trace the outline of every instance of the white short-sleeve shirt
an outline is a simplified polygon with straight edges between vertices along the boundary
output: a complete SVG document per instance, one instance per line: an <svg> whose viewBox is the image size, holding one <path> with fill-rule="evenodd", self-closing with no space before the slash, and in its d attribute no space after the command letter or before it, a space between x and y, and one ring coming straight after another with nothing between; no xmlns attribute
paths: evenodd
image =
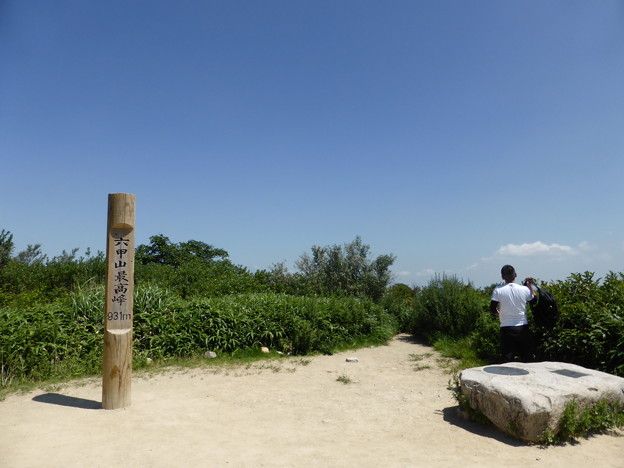
<svg viewBox="0 0 624 468"><path fill-rule="evenodd" d="M526 303L533 299L533 295L528 287L512 283L507 284L496 287L493 292L491 300L499 303L498 308L501 327L526 325L528 323L526 315Z"/></svg>

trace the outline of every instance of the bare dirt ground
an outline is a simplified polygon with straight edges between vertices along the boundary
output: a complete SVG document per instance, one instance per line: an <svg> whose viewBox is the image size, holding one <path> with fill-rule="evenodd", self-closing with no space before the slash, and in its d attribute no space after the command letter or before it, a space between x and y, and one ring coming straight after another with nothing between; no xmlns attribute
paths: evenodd
<svg viewBox="0 0 624 468"><path fill-rule="evenodd" d="M12 395L0 403L0 466L14 468L41 467L353 467L619 467L624 467L624 434L596 436L573 445L544 448L526 445L495 430L460 418L452 393L447 389L450 377L434 350L400 334L387 345L332 355L259 362L249 366L169 370L153 374L134 373L132 387L132 406L119 410L100 410L101 382L95 379L73 382L62 388ZM346 357L356 357L359 362L346 362Z"/></svg>

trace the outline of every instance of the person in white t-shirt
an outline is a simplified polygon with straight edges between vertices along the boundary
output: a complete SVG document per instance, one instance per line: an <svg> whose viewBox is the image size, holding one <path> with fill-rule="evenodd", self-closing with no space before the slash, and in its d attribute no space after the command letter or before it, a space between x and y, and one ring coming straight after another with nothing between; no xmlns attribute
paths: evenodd
<svg viewBox="0 0 624 468"><path fill-rule="evenodd" d="M533 361L533 342L526 315L526 304L535 300L535 296L530 281L531 277L524 279L528 287L514 283L517 276L514 266L506 265L501 268L501 275L506 284L495 288L492 294L490 306L490 312L499 318L500 322L501 356L504 362L512 362L518 355L523 363Z"/></svg>

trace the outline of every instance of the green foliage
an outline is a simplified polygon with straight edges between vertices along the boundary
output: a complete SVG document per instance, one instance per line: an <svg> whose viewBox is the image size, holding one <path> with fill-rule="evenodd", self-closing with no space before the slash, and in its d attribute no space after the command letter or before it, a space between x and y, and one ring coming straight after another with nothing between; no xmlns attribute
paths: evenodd
<svg viewBox="0 0 624 468"><path fill-rule="evenodd" d="M495 317L488 313L483 313L479 318L476 324L475 329L470 336L472 346L478 358L488 363L498 362L500 358L500 323L497 317Z"/></svg>
<svg viewBox="0 0 624 468"><path fill-rule="evenodd" d="M135 268L135 280L137 285L148 284L157 284L162 287L170 290L182 298L222 296L229 294L262 291L262 285L256 280L255 276L242 267L234 265L227 261L221 262L205 262L194 259L177 266L154 263L149 263L145 265L137 264Z"/></svg>
<svg viewBox="0 0 624 468"><path fill-rule="evenodd" d="M290 274L283 264L275 264L271 270L251 273L244 267L232 264L227 258L228 252L200 241L193 240L173 244L168 237L159 234L151 237L149 244L136 246L135 285L156 284L171 291L184 299L195 297L210 297L244 293L274 292L300 296L313 295L330 295L368 297L377 301L381 298L390 279L389 268L395 258L390 255L382 255L373 260L369 259L369 246L362 244L360 237L353 242L342 247L315 248L327 253L328 257L321 262L328 268L322 271L313 269ZM28 307L57 300L65 296L80 285L87 282L104 283L106 268L104 253L99 252L93 257L88 249L86 255L78 257L76 248L50 260L42 253L40 244L29 245L27 249L12 258L13 235L2 229L0 236L0 307Z"/></svg>
<svg viewBox="0 0 624 468"><path fill-rule="evenodd" d="M168 290L156 285L144 285L135 289L133 346L135 354L135 366L140 366L147 358L158 359L203 355L205 351L231 352L264 346L291 354L303 354L317 352L330 353L335 350L360 344L378 344L386 342L396 331L396 323L381 306L370 301L351 298L326 298L296 297L272 293L233 295L184 301ZM103 341L103 320L104 286L95 284L88 284L71 293L65 300L54 304L22 310L7 308L0 309L0 329L9 331L0 335L1 384L7 385L14 380L37 381L57 376L76 377L100 372Z"/></svg>
<svg viewBox="0 0 624 468"><path fill-rule="evenodd" d="M162 234L150 238L150 244L138 246L136 252L134 308L134 334L135 366L144 364L148 356L154 359L202 355L207 350L233 353L264 346L290 353L330 352L351 346L384 342L396 332L396 320L384 307L364 298L367 294L377 297L381 292L373 293L387 278L388 257L367 261L368 246L363 246L359 240L346 247L344 259L354 280L365 289L333 290L337 297L318 297L310 279L302 274L289 274L282 265L253 274L227 260L227 252L196 240L175 244ZM12 258L13 244L11 234L3 230L0 235L0 245L4 256L0 276L0 383L4 386L16 381L33 381L62 376L72 377L100 371L103 330L104 283L106 267L104 254L78 256L75 249L48 260L37 243ZM351 293L363 298L348 297Z"/></svg>
<svg viewBox="0 0 624 468"><path fill-rule="evenodd" d="M145 264L154 263L162 265L170 265L176 267L186 263L197 261L201 263L207 263L219 260L223 261L229 256L228 252L222 249L219 249L200 241L192 240L177 244L171 243L170 239L161 234L150 237L150 245L138 245L135 252L137 263Z"/></svg>
<svg viewBox="0 0 624 468"><path fill-rule="evenodd" d="M567 404L562 415L560 426L556 433L548 432L544 437L542 444L548 445L560 444L570 442L577 442L580 437L585 438L594 434L604 434L615 428L624 428L624 406L619 403L615 403L604 400L592 405L586 406L582 406L576 401L572 401Z"/></svg>
<svg viewBox="0 0 624 468"><path fill-rule="evenodd" d="M353 383L353 380L346 374L342 374L337 377L336 381L340 382L346 385L349 384Z"/></svg>
<svg viewBox="0 0 624 468"><path fill-rule="evenodd" d="M309 279L300 272L290 273L283 263L278 263L273 265L269 270L260 270L255 272L254 276L257 286L257 291L268 291L298 296L310 296L317 295Z"/></svg>
<svg viewBox="0 0 624 468"><path fill-rule="evenodd" d="M390 302L396 304L408 307L412 307L415 303L416 293L414 290L407 285L402 283L398 283L389 287L386 292L384 296L384 301Z"/></svg>
<svg viewBox="0 0 624 468"><path fill-rule="evenodd" d="M462 369L481 366L486 364L487 362L480 358L475 349L474 343L470 337L466 337L459 339L453 339L446 337L441 337L433 344L434 348L444 356L456 360L451 366L451 372L457 372Z"/></svg>
<svg viewBox="0 0 624 468"><path fill-rule="evenodd" d="M102 251L93 256L88 249L84 256L77 257L77 249L67 252L50 260L41 257L39 250L35 248L30 250L28 254L22 257L11 258L4 267L0 269L0 307L29 307L55 301L66 296L78 285L92 281L103 282L105 274L105 260Z"/></svg>
<svg viewBox="0 0 624 468"><path fill-rule="evenodd" d="M101 332L101 328L103 324L104 316L105 286L101 284L87 283L84 285L80 285L69 295L69 304L73 313L74 318L80 323L89 324L92 330L96 332Z"/></svg>
<svg viewBox="0 0 624 468"><path fill-rule="evenodd" d="M624 275L611 273L603 280L595 279L593 273L586 272L582 274L572 274L566 280L547 285L549 289L557 299L561 315L557 326L551 330L536 330L540 338L539 353L544 359L568 362L618 375L624 376Z"/></svg>
<svg viewBox="0 0 624 468"><path fill-rule="evenodd" d="M29 244L26 250L19 252L15 258L16 261L27 265L32 265L38 263L40 264L45 262L47 259L47 255L43 254L41 248L41 244L37 244L33 245Z"/></svg>
<svg viewBox="0 0 624 468"><path fill-rule="evenodd" d="M382 306L397 320L399 331L406 333L412 333L412 323L414 312L414 305L417 292L404 284L395 284L387 290L381 302Z"/></svg>
<svg viewBox="0 0 624 468"><path fill-rule="evenodd" d="M69 377L74 377L95 372L99 367L99 359L101 352L101 335L94 333L87 323L76 320L72 310L60 304L35 307L29 310L0 309L0 328L10 332L0 334L0 363L5 377L33 380L42 380L61 373Z"/></svg>
<svg viewBox="0 0 624 468"><path fill-rule="evenodd" d="M537 342L537 359L568 362L614 374L624 377L624 274L609 273L603 280L595 278L591 272L572 274L567 280L544 285L556 298L561 314L558 324L552 330L531 326ZM413 307L408 310L396 306L401 302L388 293L383 305L398 319L401 329L425 338L432 344L442 339L460 340L466 336L478 358L487 362L499 362L499 322L486 311L493 286L477 291L470 284L466 285L454 278L436 277L423 289L415 292Z"/></svg>
<svg viewBox="0 0 624 468"><path fill-rule="evenodd" d="M190 355L205 350L231 352L237 349L264 346L298 354L305 354L309 352L330 352L334 349L364 337L370 340L384 342L395 332L394 323L381 307L370 302L353 299L296 297L271 293L235 295L181 302L167 310L135 313L135 342L143 349L157 357L176 355Z"/></svg>
<svg viewBox="0 0 624 468"><path fill-rule="evenodd" d="M370 246L364 244L358 235L354 241L343 246L336 245L323 247L313 246L311 250L311 255L304 253L296 263L297 267L310 283L312 289L319 295L344 295L360 297L367 297L377 301L381 299L391 279L390 267L396 258L392 255L381 255L374 259L370 259Z"/></svg>
<svg viewBox="0 0 624 468"><path fill-rule="evenodd" d="M137 284L157 284L173 292L182 298L218 296L237 293L251 292L263 290L263 285L257 280L255 276L242 267L232 264L227 258L228 254L225 250L216 248L202 242L193 240L173 245L165 235L150 236L150 245L139 245L136 250L135 279Z"/></svg>
<svg viewBox="0 0 624 468"><path fill-rule="evenodd" d="M423 288L417 296L413 316L411 320L412 333L423 336L432 342L440 336L446 336L452 338L461 338L470 335L483 320L483 315L487 313L487 306L489 302L483 294L473 288L471 284L466 284L454 277L436 276L429 283L427 287Z"/></svg>
<svg viewBox="0 0 624 468"><path fill-rule="evenodd" d="M4 267L8 263L11 258L11 255L14 248L13 234L3 228L0 232L0 268Z"/></svg>

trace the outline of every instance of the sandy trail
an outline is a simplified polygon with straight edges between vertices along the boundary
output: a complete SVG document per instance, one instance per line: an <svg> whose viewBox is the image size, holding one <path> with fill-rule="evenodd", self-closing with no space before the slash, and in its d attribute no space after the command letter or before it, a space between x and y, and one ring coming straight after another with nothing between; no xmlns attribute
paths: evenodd
<svg viewBox="0 0 624 468"><path fill-rule="evenodd" d="M101 381L93 379L75 382L54 391L41 390L10 396L0 403L0 466L13 468L72 467L466 467L624 467L624 436L599 435L575 445L544 448L525 445L490 428L460 419L452 393L447 389L450 377L438 362L439 355L430 348L414 342L404 335L398 335L387 345L332 355L258 362L250 366L165 371L154 375L134 373L131 405L128 409L109 411L100 409ZM346 357L357 357L359 362L346 362ZM415 362L413 355L426 356ZM352 382L341 383L339 377Z"/></svg>

